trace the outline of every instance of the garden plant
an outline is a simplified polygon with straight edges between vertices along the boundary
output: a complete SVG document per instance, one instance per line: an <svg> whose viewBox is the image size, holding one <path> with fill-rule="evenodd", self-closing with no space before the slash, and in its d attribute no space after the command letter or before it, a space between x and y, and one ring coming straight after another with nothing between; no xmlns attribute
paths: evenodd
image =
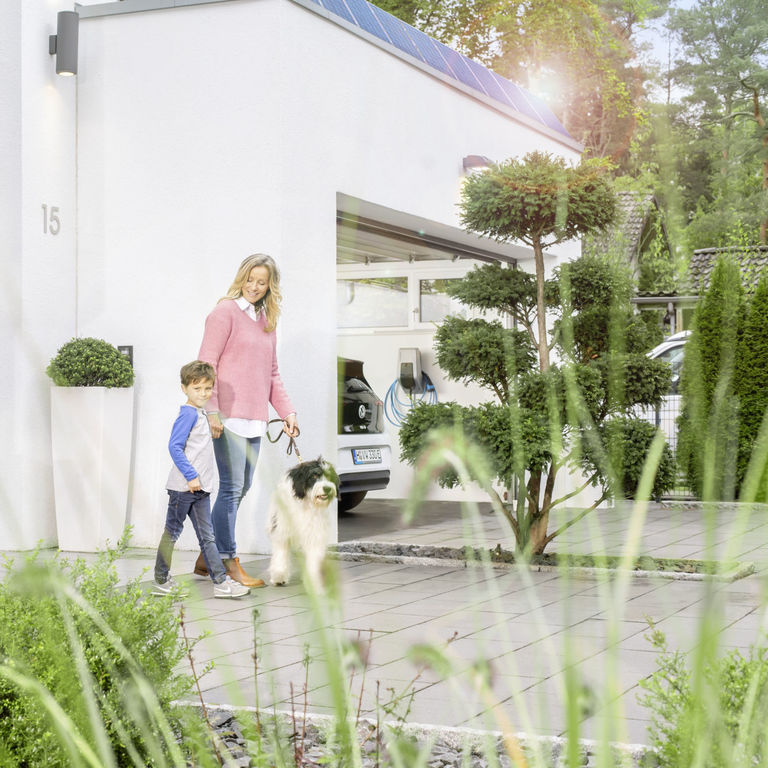
<svg viewBox="0 0 768 768"><path fill-rule="evenodd" d="M738 266L726 256L720 256L713 270L710 283L695 311L691 335L687 343L681 381L683 402L679 436L679 460L691 488L703 499L728 501L741 496L746 475L768 407L768 388L764 385L768 368L768 274L759 280L752 295L745 294ZM768 466L761 477L755 500L768 502Z"/></svg>
<svg viewBox="0 0 768 768"><path fill-rule="evenodd" d="M449 316L435 333L436 362L450 379L478 385L492 392L497 400L468 408L451 402L415 407L399 432L403 458L415 465L422 460L427 437L439 431L438 442L450 434L479 445L488 461L482 474L471 479L480 480L512 528L519 551L540 555L550 542L609 497L632 498L657 430L632 414L636 406L657 406L668 388L670 372L665 363L645 357L655 338L630 306L631 282L626 266L593 253L559 267L550 281L544 278L543 247L606 225L612 218L613 192L593 164L573 170L545 155L533 153L522 162L510 161L468 181L463 194L464 223L471 229L502 239L518 238L532 244L536 258L536 275L492 264L476 268L448 291L468 308L513 321L520 329L507 329L499 320ZM551 531L549 527L550 512L590 486L599 488L596 500ZM660 445L652 493L656 498L674 483L674 467L668 448ZM581 471L584 477L575 489L556 498L555 482L560 471ZM461 481L454 471L435 468L441 484L454 487ZM558 318L549 332L546 326L547 308ZM552 348L557 351L557 363L549 362ZM499 495L491 481L503 488Z"/></svg>
<svg viewBox="0 0 768 768"><path fill-rule="evenodd" d="M57 766L85 765L100 766L146 765L174 755L177 720L169 715L171 702L189 693L192 678L176 668L186 653L179 636L178 616L169 609L170 601L148 601L137 579L118 590L114 561L125 552L125 540L115 549L101 553L94 564L60 558L44 561L37 552L30 554L21 568L6 560L4 579L0 586L0 757L2 765Z"/></svg>
<svg viewBox="0 0 768 768"><path fill-rule="evenodd" d="M72 339L61 347L48 365L46 372L56 386L67 387L131 387L134 381L134 371L128 358L121 354L112 344L97 338L84 337Z"/></svg>

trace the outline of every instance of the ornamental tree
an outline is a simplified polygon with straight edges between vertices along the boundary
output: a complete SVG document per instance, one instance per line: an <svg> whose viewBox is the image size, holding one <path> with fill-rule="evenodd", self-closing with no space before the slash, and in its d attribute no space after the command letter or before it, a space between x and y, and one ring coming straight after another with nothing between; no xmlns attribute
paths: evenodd
<svg viewBox="0 0 768 768"><path fill-rule="evenodd" d="M553 336L558 361L542 371L538 363L535 340L525 331L505 329L501 322L449 316L435 334L436 360L449 379L476 383L494 395L494 400L470 407L455 403L421 404L412 410L399 432L403 459L415 465L428 460L429 432L452 429L483 449L488 475L498 487L485 486L513 529L518 548L539 555L553 539L611 496L634 497L656 428L632 415L636 406L657 406L669 386L670 370L665 362L646 358L650 331L629 305L629 275L600 257L588 256L560 267L544 288L551 310L558 315ZM468 307L518 318L535 313L536 281L532 275L491 263L475 269L448 291ZM577 511L554 531L548 531L550 512L589 486L597 486L597 498L588 508ZM666 444L653 483L652 494L656 497L674 485L674 461ZM556 477L563 470L581 470L581 482L558 499L554 495ZM437 480L446 488L462 482L454 467L441 467Z"/></svg>
<svg viewBox="0 0 768 768"><path fill-rule="evenodd" d="M567 165L565 161L548 153L530 152L522 160L510 159L468 179L463 187L460 208L462 224L470 231L490 237L501 242L520 241L532 247L535 259L536 281L535 307L529 307L520 319L532 339L536 339L540 369L545 372L549 367L549 348L546 329L546 315L544 249L603 229L614 221L616 214L616 196L605 174L609 167L604 160L588 160L575 167ZM531 323L526 325L522 319L535 316L537 327L535 333Z"/></svg>
<svg viewBox="0 0 768 768"><path fill-rule="evenodd" d="M496 481L483 484L511 526L519 549L538 555L556 537L612 495L632 497L657 429L632 417L636 406L658 406L670 383L669 365L644 355L651 346L648 329L630 307L631 279L627 269L598 256L586 256L558 268L550 281L545 278L543 252L545 247L607 226L614 219L615 197L602 172L604 164L589 161L573 168L545 153L531 153L521 161L511 160L467 181L460 206L465 227L502 241L521 240L532 246L535 256L536 276L495 263L478 267L447 290L462 303L482 314L492 311L516 325L480 318L448 317L435 334L436 361L450 379L476 383L494 395L494 400L470 407L450 403L414 407L400 431L401 457L411 463L428 462L429 433L446 428L484 449L485 466L470 479ZM598 487L597 499L550 532L550 512L590 486ZM652 494L657 496L674 484L674 466L670 451L665 445L653 481ZM555 480L563 469L582 471L582 481L558 499L555 495ZM438 467L438 482L450 488L462 481L454 467ZM556 319L550 337L545 324L547 307ZM550 349L557 353L556 364L550 363Z"/></svg>

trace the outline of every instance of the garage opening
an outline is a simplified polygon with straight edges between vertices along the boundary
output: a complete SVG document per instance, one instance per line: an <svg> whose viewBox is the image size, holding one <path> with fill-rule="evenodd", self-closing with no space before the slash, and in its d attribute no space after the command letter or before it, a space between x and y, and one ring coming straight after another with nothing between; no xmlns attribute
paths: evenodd
<svg viewBox="0 0 768 768"><path fill-rule="evenodd" d="M392 222L339 209L337 213L337 344L339 360L339 418L337 468L341 481L339 541L362 538L401 529L400 506L410 492L414 476L413 468L399 460L399 425L416 403L452 400L469 404L489 399L479 388L445 380L434 359L433 338L437 327L448 314L472 315L446 292L447 287L476 266L491 261L502 261L514 267L516 260L509 245L494 251L473 244L479 239L459 230L422 221ZM414 525L423 525L431 520L460 515L461 500L484 502L486 498L479 489L441 489L435 485ZM406 386L420 385L408 390L400 384L410 376Z"/></svg>

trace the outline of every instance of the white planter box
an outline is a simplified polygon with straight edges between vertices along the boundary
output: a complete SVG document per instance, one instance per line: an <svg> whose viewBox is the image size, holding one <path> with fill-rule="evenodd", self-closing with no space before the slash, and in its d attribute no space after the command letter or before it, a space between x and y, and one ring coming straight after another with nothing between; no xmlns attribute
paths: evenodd
<svg viewBox="0 0 768 768"><path fill-rule="evenodd" d="M132 440L134 388L76 387L53 387L51 391L52 450L56 520L59 550L93 552L105 548L108 541L113 547L122 535L126 523Z"/></svg>

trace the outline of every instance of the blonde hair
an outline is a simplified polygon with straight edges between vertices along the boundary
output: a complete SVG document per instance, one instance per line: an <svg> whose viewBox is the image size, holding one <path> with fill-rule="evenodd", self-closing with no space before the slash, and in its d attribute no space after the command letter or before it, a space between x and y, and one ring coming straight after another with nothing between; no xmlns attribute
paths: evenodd
<svg viewBox="0 0 768 768"><path fill-rule="evenodd" d="M243 260L238 269L232 284L226 294L220 301L227 299L239 299L243 294L243 289L253 268L262 266L267 268L269 276L269 283L267 292L260 303L264 307L266 319L265 332L272 332L276 327L278 318L280 314L280 303L281 299L279 270L274 260L267 254L258 253L250 255Z"/></svg>

